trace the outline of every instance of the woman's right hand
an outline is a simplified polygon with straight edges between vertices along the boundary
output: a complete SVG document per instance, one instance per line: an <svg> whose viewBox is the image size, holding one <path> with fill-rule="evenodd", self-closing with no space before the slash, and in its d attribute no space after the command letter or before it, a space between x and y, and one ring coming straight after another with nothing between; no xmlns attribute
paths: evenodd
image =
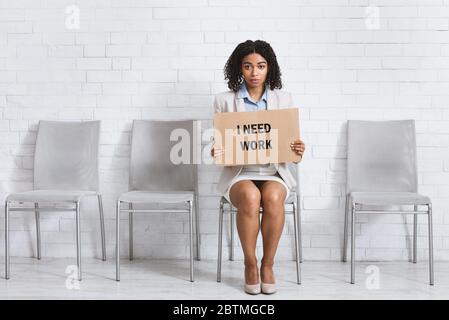
<svg viewBox="0 0 449 320"><path fill-rule="evenodd" d="M216 148L214 145L211 149L211 156L215 158L219 156L222 156L224 153L224 149L222 148Z"/></svg>

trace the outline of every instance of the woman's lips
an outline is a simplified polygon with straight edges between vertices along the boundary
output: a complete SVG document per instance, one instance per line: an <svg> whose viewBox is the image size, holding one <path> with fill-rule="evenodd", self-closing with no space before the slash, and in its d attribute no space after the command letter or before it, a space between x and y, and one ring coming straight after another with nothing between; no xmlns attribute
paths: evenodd
<svg viewBox="0 0 449 320"><path fill-rule="evenodd" d="M259 79L250 79L250 82L253 83L258 83L259 81Z"/></svg>

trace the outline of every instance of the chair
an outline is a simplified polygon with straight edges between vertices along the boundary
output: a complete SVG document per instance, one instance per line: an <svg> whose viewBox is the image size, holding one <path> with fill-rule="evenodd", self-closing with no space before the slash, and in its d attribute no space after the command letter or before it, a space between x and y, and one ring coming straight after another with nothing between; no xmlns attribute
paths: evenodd
<svg viewBox="0 0 449 320"><path fill-rule="evenodd" d="M300 263L302 263L302 245L301 236L300 191L300 186L299 163L295 164L289 163L289 168L293 173L294 171L297 185L291 189L288 197L285 201L285 213L291 213L293 216L295 241L295 245L297 278L297 284L301 284ZM235 208L223 195L220 200L219 215L218 249L217 272L217 282L221 282L222 249L223 225L223 220L224 210L230 213L230 260L234 261L234 220ZM262 206L259 210L259 214L263 212ZM227 210L225 207L227 205Z"/></svg>
<svg viewBox="0 0 449 320"><path fill-rule="evenodd" d="M201 155L201 122L192 120L176 121L162 121L134 120L133 124L130 162L129 191L119 196L116 206L116 280L120 282L120 213L129 212L129 259L133 260L133 213L170 212L177 212L188 213L189 219L190 249L190 281L194 282L193 247L193 213L195 209L196 239L196 259L200 260L199 241L200 243L199 224L197 168ZM133 204L150 204L152 203L175 204L186 204L185 209L134 209ZM173 158L179 155L178 138L181 138L183 160L180 162ZM121 203L128 204L128 209L121 208Z"/></svg>
<svg viewBox="0 0 449 320"><path fill-rule="evenodd" d="M415 124L413 120L401 120L399 121L348 121L347 136L347 173L343 255L342 260L347 261L347 249L349 220L351 220L351 283L355 283L355 221L357 213L375 214L379 213L404 214L414 214L413 243L413 263L417 262L417 214L424 214L428 215L429 265L430 285L434 285L433 254L432 214L432 205L429 197L418 194L417 179L417 164L415 130ZM387 210L367 209L366 206L400 206L398 210ZM418 210L420 206L425 206L427 210ZM404 209L405 205L407 209L413 205L413 211Z"/></svg>
<svg viewBox="0 0 449 320"><path fill-rule="evenodd" d="M41 259L40 218L40 212L49 211L64 211L75 212L76 222L77 274L79 280L81 280L81 241L80 218L80 203L83 198L89 196L94 196L98 199L101 227L102 253L102 261L106 259L104 221L102 197L99 191L98 153L99 145L100 121L71 122L53 121L44 121L39 121L34 159L34 174L33 191L13 193L7 196L5 206L5 278L9 280L10 272L9 227L9 213L15 211L35 211L37 238L37 259ZM17 206L24 203L34 203L34 208ZM55 203L65 203L65 207L50 205ZM45 203L43 207L38 204ZM68 203L71 207L67 208Z"/></svg>

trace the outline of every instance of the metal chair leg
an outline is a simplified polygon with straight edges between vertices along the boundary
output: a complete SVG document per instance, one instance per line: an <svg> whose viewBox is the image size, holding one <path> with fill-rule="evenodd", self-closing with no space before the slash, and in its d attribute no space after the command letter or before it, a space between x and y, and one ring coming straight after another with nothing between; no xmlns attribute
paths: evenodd
<svg viewBox="0 0 449 320"><path fill-rule="evenodd" d="M297 222L296 220L298 234L299 252L299 262L301 263L303 262L303 258L302 251L303 253L302 240L302 234L301 215L301 205L300 196L298 193L296 205L296 210Z"/></svg>
<svg viewBox="0 0 449 320"><path fill-rule="evenodd" d="M296 260L297 280L297 284L301 284L300 265L300 244L298 231L297 210L297 206L295 202L293 204L293 210L294 226L295 244Z"/></svg>
<svg viewBox="0 0 449 320"><path fill-rule="evenodd" d="M80 203L76 201L76 233L77 253L77 265L78 277L78 281L82 281L81 270L81 239L80 220Z"/></svg>
<svg viewBox="0 0 449 320"><path fill-rule="evenodd" d="M343 250L342 255L342 261L345 262L347 261L347 256L348 238L348 225L349 219L348 215L349 203L349 199L348 195L346 195L345 208L344 228Z"/></svg>
<svg viewBox="0 0 449 320"><path fill-rule="evenodd" d="M10 261L9 242L9 204L6 200L5 205L5 279L9 279L10 277Z"/></svg>
<svg viewBox="0 0 449 320"><path fill-rule="evenodd" d="M414 216L413 233L413 254L412 259L413 257L413 263L417 264L417 220L418 216L415 212ZM418 207L416 204L414 207L414 211L416 212L418 208Z"/></svg>
<svg viewBox="0 0 449 320"><path fill-rule="evenodd" d="M116 206L116 281L120 281L120 205L121 201L117 201Z"/></svg>
<svg viewBox="0 0 449 320"><path fill-rule="evenodd" d="M234 224L235 226L234 217L234 208L231 204L230 206L230 261L234 261Z"/></svg>
<svg viewBox="0 0 449 320"><path fill-rule="evenodd" d="M40 260L41 258L41 242L40 223L40 216L39 207L38 203L35 203L35 214L36 226L37 244L37 259Z"/></svg>
<svg viewBox="0 0 449 320"><path fill-rule="evenodd" d="M129 212L129 260L132 261L133 259L133 212ZM128 205L129 210L133 210L133 205L134 204L130 203Z"/></svg>
<svg viewBox="0 0 449 320"><path fill-rule="evenodd" d="M433 237L432 216L432 204L428 204L428 226L429 246L429 269L430 285L434 285L434 277L433 256Z"/></svg>
<svg viewBox="0 0 449 320"><path fill-rule="evenodd" d="M104 214L102 202L102 197L99 193L97 197L98 199L99 210L100 218L101 237L102 245L102 261L106 261L106 253L105 234Z"/></svg>
<svg viewBox="0 0 449 320"><path fill-rule="evenodd" d="M193 233L193 205L191 200L188 201L189 209L189 229L190 249L190 281L194 283L194 252Z"/></svg>
<svg viewBox="0 0 449 320"><path fill-rule="evenodd" d="M219 221L218 240L218 249L217 268L217 282L221 282L221 274L222 254L222 244L223 224L223 200L220 201L219 216Z"/></svg>
<svg viewBox="0 0 449 320"><path fill-rule="evenodd" d="M199 195L195 194L195 201L194 206L195 210L195 221L196 225L195 229L196 239L196 257L197 261L200 261L201 257L200 256L200 216L199 201L198 196Z"/></svg>
<svg viewBox="0 0 449 320"><path fill-rule="evenodd" d="M356 204L352 202L351 215L351 284L355 284L355 220Z"/></svg>

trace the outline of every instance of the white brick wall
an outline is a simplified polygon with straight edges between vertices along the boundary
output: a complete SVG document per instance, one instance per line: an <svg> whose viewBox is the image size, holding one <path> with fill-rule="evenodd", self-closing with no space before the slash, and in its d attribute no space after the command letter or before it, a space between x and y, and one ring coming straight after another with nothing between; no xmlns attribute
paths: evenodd
<svg viewBox="0 0 449 320"><path fill-rule="evenodd" d="M339 260L342 240L346 155L346 119L416 119L420 190L434 201L435 259L449 260L449 0L280 0L275 2L262 0L0 0L0 200L9 192L26 190L32 188L32 171L36 126L39 119L102 119L100 163L101 189L104 196L108 257L114 256L114 201L118 194L127 190L130 132L132 119L174 119L186 116L207 120L211 120L213 95L226 89L222 72L226 59L238 43L247 39L265 39L273 45L281 65L285 89L291 91L302 113L301 133L308 147L302 166L302 210L304 259ZM412 217L359 216L357 227L357 257L370 260L406 259L410 256ZM135 226L135 255L141 257L166 258L183 258L189 256L187 217L176 214L155 214L150 217L137 214ZM216 259L219 196L215 188L219 172L214 166L203 165L200 169L200 197L203 258ZM60 213L42 213L43 256L75 256L73 215ZM12 255L35 255L35 233L33 215L14 212L11 222ZM82 204L83 255L100 256L99 225L95 202L87 201ZM293 220L289 215L278 252L278 259L293 259ZM79 29L68 29L65 24L69 4L79 7ZM426 259L426 222L419 219L419 256ZM124 215L122 253L127 254L127 227ZM240 245L236 234L236 257L242 258ZM0 226L0 243L3 247L4 222ZM372 13L379 12L378 22Z"/></svg>

